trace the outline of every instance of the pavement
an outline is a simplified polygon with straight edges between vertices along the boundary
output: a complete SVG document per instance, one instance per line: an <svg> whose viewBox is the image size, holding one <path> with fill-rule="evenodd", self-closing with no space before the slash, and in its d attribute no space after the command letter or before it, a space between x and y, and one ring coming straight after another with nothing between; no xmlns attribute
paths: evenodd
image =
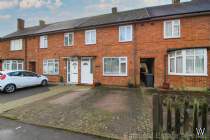
<svg viewBox="0 0 210 140"><path fill-rule="evenodd" d="M56 129L47 128L30 125L19 122L18 122L11 120L0 118L0 140L104 140L104 139L97 137L80 134L74 133L69 132Z"/></svg>

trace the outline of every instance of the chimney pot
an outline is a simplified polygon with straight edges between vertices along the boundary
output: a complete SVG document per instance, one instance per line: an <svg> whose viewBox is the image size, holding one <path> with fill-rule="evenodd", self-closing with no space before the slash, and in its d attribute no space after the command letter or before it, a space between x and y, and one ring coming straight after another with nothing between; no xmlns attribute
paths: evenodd
<svg viewBox="0 0 210 140"><path fill-rule="evenodd" d="M117 7L113 7L112 10L112 14L116 14L117 12Z"/></svg>
<svg viewBox="0 0 210 140"><path fill-rule="evenodd" d="M180 4L180 0L172 0L172 4Z"/></svg>
<svg viewBox="0 0 210 140"><path fill-rule="evenodd" d="M44 26L45 25L45 21L43 20L39 20L39 26Z"/></svg>
<svg viewBox="0 0 210 140"><path fill-rule="evenodd" d="M25 21L23 19L19 18L17 20L17 30L19 31L24 29L25 27Z"/></svg>

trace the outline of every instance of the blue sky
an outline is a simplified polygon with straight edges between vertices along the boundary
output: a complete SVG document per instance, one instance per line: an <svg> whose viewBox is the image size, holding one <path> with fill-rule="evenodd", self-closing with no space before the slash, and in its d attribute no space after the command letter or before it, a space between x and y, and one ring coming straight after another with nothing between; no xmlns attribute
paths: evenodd
<svg viewBox="0 0 210 140"><path fill-rule="evenodd" d="M88 16L101 14L106 13L110 13L112 7L118 7L118 10L121 11L151 6L167 4L171 3L172 0L0 0L0 37L17 30L16 29L16 22L17 18L24 18L26 26L30 26L37 25L40 19L44 20L48 23L83 17ZM182 2L190 0L182 0Z"/></svg>

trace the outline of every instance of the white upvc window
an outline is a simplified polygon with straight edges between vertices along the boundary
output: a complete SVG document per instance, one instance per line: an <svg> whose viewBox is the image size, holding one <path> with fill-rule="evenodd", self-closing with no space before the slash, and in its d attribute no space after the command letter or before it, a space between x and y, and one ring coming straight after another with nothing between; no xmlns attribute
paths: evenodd
<svg viewBox="0 0 210 140"><path fill-rule="evenodd" d="M22 50L23 48L23 39L18 39L14 40L11 40L10 43L10 50L13 51Z"/></svg>
<svg viewBox="0 0 210 140"><path fill-rule="evenodd" d="M74 44L74 33L72 32L70 33L65 33L64 36L64 46L73 46Z"/></svg>
<svg viewBox="0 0 210 140"><path fill-rule="evenodd" d="M133 29L132 25L128 25L124 26L119 26L119 42L126 42L134 40L133 39Z"/></svg>
<svg viewBox="0 0 210 140"><path fill-rule="evenodd" d="M43 63L43 74L50 75L58 75L59 73L59 60L55 59L46 59L48 60L44 60Z"/></svg>
<svg viewBox="0 0 210 140"><path fill-rule="evenodd" d="M178 19L176 20L170 20L164 21L164 37L165 39L174 38L180 38L181 36L181 29L180 20Z"/></svg>
<svg viewBox="0 0 210 140"><path fill-rule="evenodd" d="M5 60L3 61L3 65L2 69L3 71L8 70L23 70L24 62L21 60Z"/></svg>
<svg viewBox="0 0 210 140"><path fill-rule="evenodd" d="M40 36L40 48L48 48L48 36L46 35L42 36Z"/></svg>
<svg viewBox="0 0 210 140"><path fill-rule="evenodd" d="M178 75L197 76L206 76L208 75L207 70L207 49L201 48L197 48L199 49L186 49L174 51L169 53L168 58L168 71L169 75Z"/></svg>
<svg viewBox="0 0 210 140"><path fill-rule="evenodd" d="M106 76L127 76L127 57L104 57L103 60L103 75Z"/></svg>
<svg viewBox="0 0 210 140"><path fill-rule="evenodd" d="M86 30L85 33L85 44L88 45L92 44L96 44L96 30L95 29L93 30Z"/></svg>

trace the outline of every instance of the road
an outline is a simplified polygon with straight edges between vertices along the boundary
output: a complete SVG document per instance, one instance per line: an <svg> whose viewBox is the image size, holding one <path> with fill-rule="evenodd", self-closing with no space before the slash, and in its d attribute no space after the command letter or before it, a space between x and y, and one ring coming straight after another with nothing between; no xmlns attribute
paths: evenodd
<svg viewBox="0 0 210 140"><path fill-rule="evenodd" d="M90 136L74 133L72 133L65 131L55 129L40 127L26 124L12 120L4 119L5 118L0 118L0 140L104 140L104 139L96 137Z"/></svg>

